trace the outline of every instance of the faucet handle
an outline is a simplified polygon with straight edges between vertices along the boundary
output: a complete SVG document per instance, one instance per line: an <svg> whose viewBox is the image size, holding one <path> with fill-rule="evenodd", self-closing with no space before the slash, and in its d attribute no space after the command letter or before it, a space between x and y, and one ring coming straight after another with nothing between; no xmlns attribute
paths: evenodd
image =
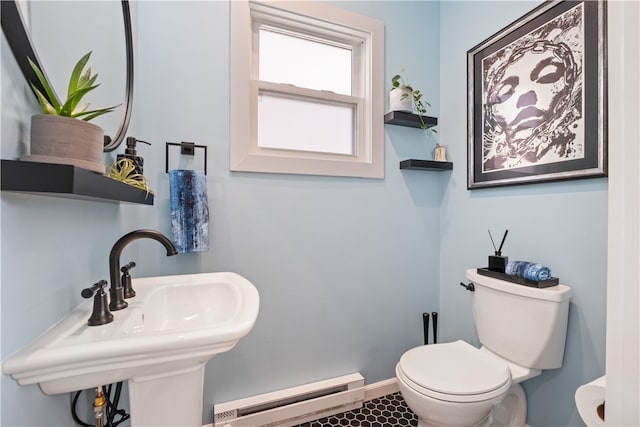
<svg viewBox="0 0 640 427"><path fill-rule="evenodd" d="M131 269L136 267L136 263L132 261L125 265L120 268L122 269L120 269L122 273L126 273Z"/></svg>
<svg viewBox="0 0 640 427"><path fill-rule="evenodd" d="M92 286L93 287L83 289L81 295L85 298L90 298L94 295L93 310L88 322L88 326L94 326L106 324L113 321L113 316L109 309L107 299L107 295L104 291L104 289L107 284L107 280L101 280Z"/></svg>
<svg viewBox="0 0 640 427"><path fill-rule="evenodd" d="M121 272L123 273L121 279L121 283L124 289L124 298L130 298L135 296L136 294L132 286L132 279L129 270L137 266L135 262L130 262L120 268Z"/></svg>
<svg viewBox="0 0 640 427"><path fill-rule="evenodd" d="M87 299L93 297L96 292L100 290L101 291L103 291L105 286L107 285L107 281L105 280L100 280L100 281L96 283L89 288L84 288L81 292L82 297Z"/></svg>

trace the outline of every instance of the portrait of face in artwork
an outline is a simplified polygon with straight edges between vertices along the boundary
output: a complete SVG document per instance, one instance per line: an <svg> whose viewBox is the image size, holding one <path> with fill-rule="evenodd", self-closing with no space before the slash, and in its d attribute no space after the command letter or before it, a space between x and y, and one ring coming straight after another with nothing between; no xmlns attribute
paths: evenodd
<svg viewBox="0 0 640 427"><path fill-rule="evenodd" d="M485 80L483 106L483 171L488 172L574 159L583 156L583 144L577 137L582 121L582 94L581 65L576 59L572 50L567 44L556 37L530 40L511 49L508 55L493 62Z"/></svg>

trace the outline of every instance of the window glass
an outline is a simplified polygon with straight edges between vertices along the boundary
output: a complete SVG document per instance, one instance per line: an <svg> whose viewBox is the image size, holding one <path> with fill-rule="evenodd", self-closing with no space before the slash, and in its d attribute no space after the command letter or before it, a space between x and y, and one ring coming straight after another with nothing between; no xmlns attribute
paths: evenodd
<svg viewBox="0 0 640 427"><path fill-rule="evenodd" d="M327 153L346 154L354 154L354 145L353 141L355 105L350 105L312 101L263 92L258 97L258 147Z"/></svg>
<svg viewBox="0 0 640 427"><path fill-rule="evenodd" d="M348 47L335 45L327 41L299 34L261 27L259 33L259 79L276 83L283 83L318 90L324 90L347 95L351 95L352 67L352 50Z"/></svg>

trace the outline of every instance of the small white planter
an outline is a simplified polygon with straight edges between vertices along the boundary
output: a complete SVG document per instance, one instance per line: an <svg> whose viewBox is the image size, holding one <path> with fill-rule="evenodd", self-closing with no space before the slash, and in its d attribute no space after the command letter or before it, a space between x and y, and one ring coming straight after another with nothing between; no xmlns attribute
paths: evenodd
<svg viewBox="0 0 640 427"><path fill-rule="evenodd" d="M390 91L389 95L389 99L390 111L397 111L412 112L412 91L408 89L403 87L394 88Z"/></svg>
<svg viewBox="0 0 640 427"><path fill-rule="evenodd" d="M22 156L21 160L47 163L68 164L103 174L105 173L105 167L103 161L104 132L102 128L94 124L78 119L52 115L34 115L31 120L31 155Z"/></svg>

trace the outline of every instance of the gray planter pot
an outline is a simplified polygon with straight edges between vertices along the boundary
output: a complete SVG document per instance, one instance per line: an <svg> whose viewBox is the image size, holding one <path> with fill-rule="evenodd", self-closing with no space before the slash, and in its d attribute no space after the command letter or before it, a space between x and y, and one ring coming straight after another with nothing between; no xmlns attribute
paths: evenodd
<svg viewBox="0 0 640 427"><path fill-rule="evenodd" d="M51 115L33 115L31 121L31 155L21 157L22 160L47 163L68 164L99 173L104 174L105 170L103 159L104 132L102 128L94 124L82 120L66 117Z"/></svg>

